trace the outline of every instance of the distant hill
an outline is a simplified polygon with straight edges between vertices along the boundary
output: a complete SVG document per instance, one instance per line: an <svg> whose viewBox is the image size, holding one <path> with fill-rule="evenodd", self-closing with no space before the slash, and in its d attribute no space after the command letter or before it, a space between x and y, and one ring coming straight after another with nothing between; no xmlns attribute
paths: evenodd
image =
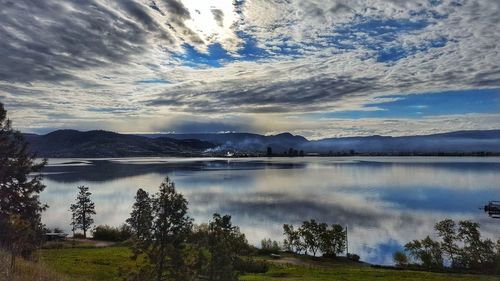
<svg viewBox="0 0 500 281"><path fill-rule="evenodd" d="M141 135L123 134L99 130L95 131L82 132L74 130L59 130L45 135L25 134L33 151L37 152L40 157L111 157L154 156L207 156L222 155L228 151L251 155L262 155L266 153L267 148L271 147L274 155L280 155L291 148L309 153L328 154L332 153L336 155L355 154L403 155L410 154L426 155L447 154L463 154L500 153L500 130L478 131L462 131L429 135L396 137L382 136L331 138L310 141L301 136L285 133L269 136L247 133L217 133L195 134L145 134Z"/></svg>
<svg viewBox="0 0 500 281"><path fill-rule="evenodd" d="M203 141L190 139L178 140L164 137L152 139L140 136L98 130L83 132L75 130L58 130L45 135L25 134L25 137L30 144L30 149L38 154L39 157L114 157L155 156L193 156L198 155L207 149L214 147L213 144Z"/></svg>
<svg viewBox="0 0 500 281"><path fill-rule="evenodd" d="M191 139L197 139L215 144L218 146L212 149L213 152L228 150L235 150L243 152L265 152L269 146L277 153L281 153L289 148L297 147L309 142L306 138L298 135L293 135L289 133L283 133L275 135L271 135L267 136L263 135L248 133L202 133L200 134L149 134L141 135L153 138L162 137L167 137L180 140Z"/></svg>
<svg viewBox="0 0 500 281"><path fill-rule="evenodd" d="M453 153L491 152L496 153L500 152L500 130L487 130L483 131L461 131L429 135L407 136L400 137L380 136L354 137L330 138L310 141L301 136L285 133L268 136L246 133L218 133L196 134L160 134L142 135L153 138L166 136L176 139L198 139L219 145L211 150L223 150L237 150L247 152L264 152L270 146L275 154L281 154L290 148L302 150L306 153L318 153L322 154L335 153L348 153L352 151L360 153L403 154L411 153L422 154Z"/></svg>
<svg viewBox="0 0 500 281"><path fill-rule="evenodd" d="M461 131L428 135L406 136L399 137L381 136L358 137L336 138L323 139L306 143L300 148L305 150L319 153L342 152L353 150L358 153L372 153L395 154L408 153L425 154L448 153L462 153L485 152L497 153L500 152L500 130L490 130L486 131Z"/></svg>

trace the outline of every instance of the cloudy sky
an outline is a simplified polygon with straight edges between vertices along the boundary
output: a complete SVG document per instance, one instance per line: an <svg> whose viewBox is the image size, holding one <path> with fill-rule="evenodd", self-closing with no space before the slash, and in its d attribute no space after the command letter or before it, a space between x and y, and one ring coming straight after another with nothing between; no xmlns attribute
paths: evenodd
<svg viewBox="0 0 500 281"><path fill-rule="evenodd" d="M500 0L331 0L118 0L0 0L0 102L4 103L15 126L23 131L42 133L61 128L102 129L124 132L206 132L243 131L269 134L287 131L311 138L378 134L389 135L420 134L469 129L500 129Z"/></svg>

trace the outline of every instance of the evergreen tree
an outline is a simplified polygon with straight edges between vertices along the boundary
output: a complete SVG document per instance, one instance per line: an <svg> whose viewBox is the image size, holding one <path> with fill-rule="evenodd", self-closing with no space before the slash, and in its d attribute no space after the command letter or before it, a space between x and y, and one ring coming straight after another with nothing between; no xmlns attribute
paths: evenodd
<svg viewBox="0 0 500 281"><path fill-rule="evenodd" d="M267 151L266 155L270 157L273 156L272 147L270 146L267 147Z"/></svg>
<svg viewBox="0 0 500 281"><path fill-rule="evenodd" d="M76 198L76 202L69 207L72 213L72 224L73 229L82 229L85 239L87 232L90 228L94 221L93 220L92 215L96 215L95 209L95 205L92 201L90 196L93 193L89 192L89 187L83 186L77 187L79 191Z"/></svg>
<svg viewBox="0 0 500 281"><path fill-rule="evenodd" d="M246 248L247 242L244 234L241 234L238 227L231 224L231 216L227 215L222 216L216 213L209 224L209 249L211 256L209 267L209 281L229 281L238 280L238 275L235 269L235 263L239 260L238 255L242 249Z"/></svg>
<svg viewBox="0 0 500 281"><path fill-rule="evenodd" d="M153 219L152 212L151 199L148 193L142 189L139 189L136 194L135 199L130 216L127 220L127 222L131 227L134 233L134 236L139 240L149 240L151 235L151 231Z"/></svg>
<svg viewBox="0 0 500 281"><path fill-rule="evenodd" d="M12 128L10 120L7 119L7 114L1 102L0 104L0 247L11 253L11 269L14 269L14 263L16 255L30 256L33 251L40 244L43 227L41 223L41 213L48 206L41 203L39 199L39 195L45 188L41 181L41 171L46 163L46 159L36 164L36 155L29 151L28 144L20 133Z"/></svg>
<svg viewBox="0 0 500 281"><path fill-rule="evenodd" d="M133 245L132 249L135 259L141 253L146 251L149 247L151 243L152 231L153 216L152 211L152 205L151 199L148 193L142 189L139 189L136 194L135 199L130 216L126 221L130 226L132 230L133 234Z"/></svg>
<svg viewBox="0 0 500 281"><path fill-rule="evenodd" d="M157 281L170 280L189 280L188 269L183 256L183 250L187 239L192 229L192 220L187 214L187 201L182 194L176 192L175 184L167 177L162 183L158 192L152 201L154 219L153 222L153 240L151 248L147 253L153 268Z"/></svg>

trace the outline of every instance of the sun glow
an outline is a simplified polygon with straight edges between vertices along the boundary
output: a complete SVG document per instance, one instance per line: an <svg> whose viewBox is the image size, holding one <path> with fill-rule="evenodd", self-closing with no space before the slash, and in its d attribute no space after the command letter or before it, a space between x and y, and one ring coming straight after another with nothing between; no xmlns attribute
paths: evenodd
<svg viewBox="0 0 500 281"><path fill-rule="evenodd" d="M239 40L235 33L235 23L239 20L239 16L235 11L232 1L224 0L198 1L200 0L182 0L183 3L190 12L191 18L185 22L186 26L197 33L207 44L219 43L224 46L224 48L232 52L238 48Z"/></svg>

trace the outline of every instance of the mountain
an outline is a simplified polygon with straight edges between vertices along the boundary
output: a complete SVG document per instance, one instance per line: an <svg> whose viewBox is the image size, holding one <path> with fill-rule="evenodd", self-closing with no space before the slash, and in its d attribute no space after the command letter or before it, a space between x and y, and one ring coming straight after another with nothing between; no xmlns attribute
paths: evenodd
<svg viewBox="0 0 500 281"><path fill-rule="evenodd" d="M380 136L332 138L311 141L301 136L285 133L267 136L248 133L217 133L195 134L146 134L142 135L122 134L105 131L94 131L82 132L74 130L58 130L45 135L24 134L31 146L32 151L37 152L40 157L81 157L85 158L96 157L169 156L217 156L224 155L227 151L236 152L238 156L243 154L254 155L264 155L268 147L272 148L273 154L281 155L290 148L308 153L343 155L355 154L400 155L414 154L422 155L457 154L500 154L500 130L478 131L462 131L429 135L405 136L400 137Z"/></svg>
<svg viewBox="0 0 500 281"><path fill-rule="evenodd" d="M265 152L269 146L273 151L280 153L292 147L297 147L308 142L306 138L288 133L283 133L275 135L271 135L267 136L263 135L248 133L199 133L197 134L146 134L141 136L151 137L149 138L167 137L179 140L197 139L218 145L208 151L214 152L227 151L231 150L250 153L261 152Z"/></svg>
<svg viewBox="0 0 500 281"><path fill-rule="evenodd" d="M428 135L406 136L399 137L381 136L358 137L336 138L323 139L306 143L300 147L306 151L320 153L334 153L354 151L358 153L404 154L410 153L423 154L456 153L475 153L479 152L500 153L500 130L488 130L486 131L461 131Z"/></svg>
<svg viewBox="0 0 500 281"><path fill-rule="evenodd" d="M39 157L90 157L122 157L145 156L192 156L199 155L207 149L214 147L213 144L203 141L191 139L177 140L175 139L162 137L153 139L141 136L131 135L98 130L83 132L75 130L59 130L44 135L28 134L24 134L25 138L30 144L30 149L38 154Z"/></svg>

